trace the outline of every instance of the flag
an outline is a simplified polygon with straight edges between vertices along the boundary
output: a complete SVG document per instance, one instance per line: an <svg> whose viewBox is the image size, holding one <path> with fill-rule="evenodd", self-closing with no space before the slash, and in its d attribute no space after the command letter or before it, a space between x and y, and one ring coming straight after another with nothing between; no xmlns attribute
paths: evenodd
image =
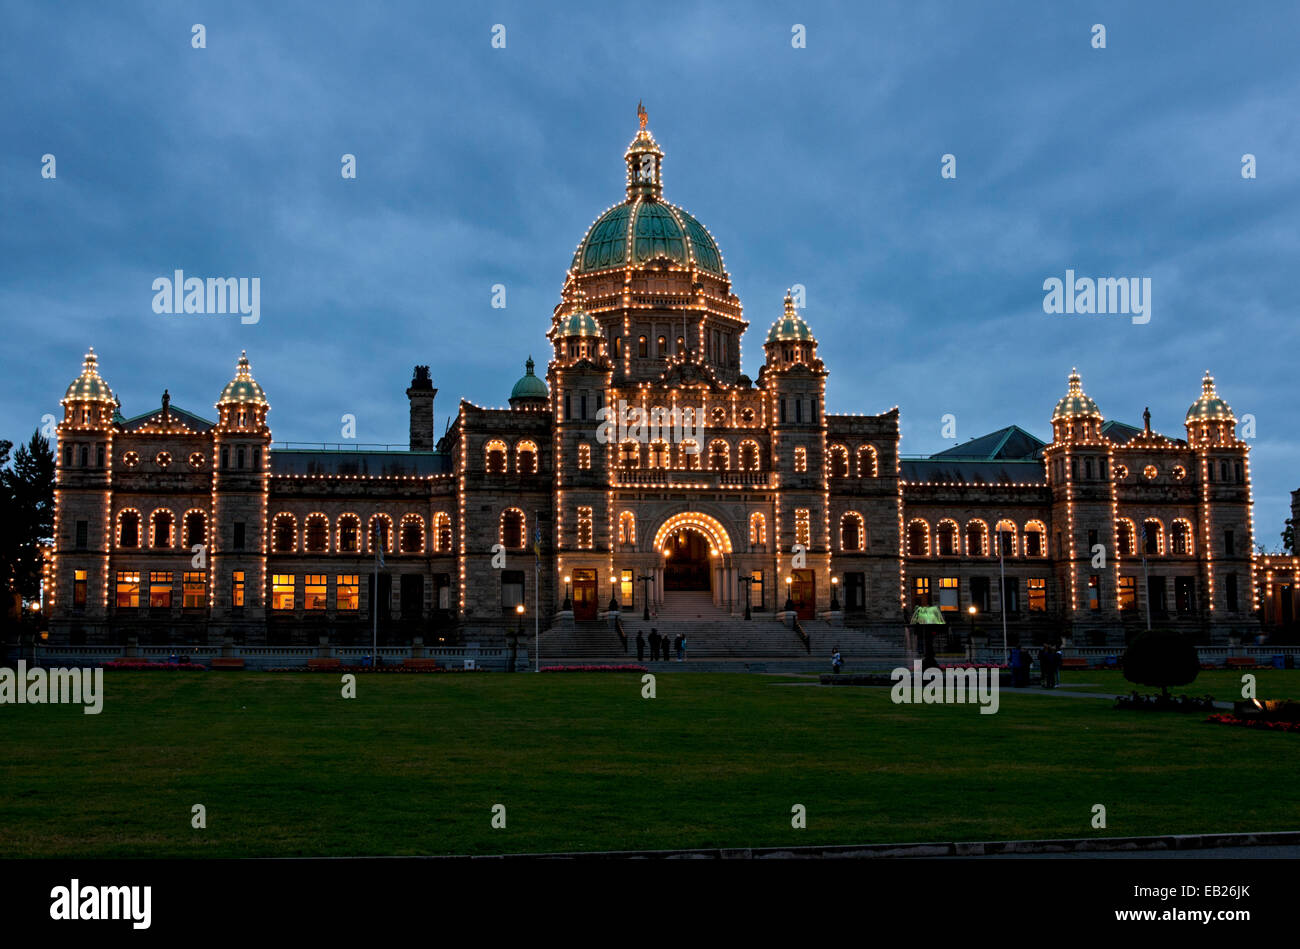
<svg viewBox="0 0 1300 949"><path fill-rule="evenodd" d="M382 544L376 546L376 554L378 566L382 568L385 566Z"/></svg>

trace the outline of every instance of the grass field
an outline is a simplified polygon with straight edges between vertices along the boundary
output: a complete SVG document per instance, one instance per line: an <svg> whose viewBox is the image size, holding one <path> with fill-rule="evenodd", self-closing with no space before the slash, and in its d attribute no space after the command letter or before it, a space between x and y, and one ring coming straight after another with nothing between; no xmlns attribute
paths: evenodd
<svg viewBox="0 0 1300 949"><path fill-rule="evenodd" d="M519 675L477 674L359 677L357 699L342 700L337 675L305 674L107 672L104 713L89 717L77 706L0 706L0 857L253 856L469 853L783 845L1300 829L1297 736L1205 724L1201 716L1113 711L1106 700L1003 691L998 715L980 715L974 706L894 706L885 688L815 687L774 676L687 674L659 675L657 699L641 699L639 676L608 674ZM1262 698L1300 688L1300 673L1264 672ZM1090 828L1091 807L1099 802L1108 808L1108 829ZM807 830L790 828L793 804L807 807ZM491 829L491 807L507 806L507 829ZM207 829L190 828L193 804L207 807ZM1070 673L1078 681L1097 681L1092 673Z"/></svg>

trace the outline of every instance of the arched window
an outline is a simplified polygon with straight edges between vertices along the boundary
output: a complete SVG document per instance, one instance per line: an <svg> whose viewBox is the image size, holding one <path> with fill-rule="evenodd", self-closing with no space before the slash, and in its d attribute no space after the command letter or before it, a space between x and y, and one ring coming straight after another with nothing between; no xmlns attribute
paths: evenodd
<svg viewBox="0 0 1300 949"><path fill-rule="evenodd" d="M861 514L855 511L849 511L842 516L840 526L840 547L843 552L859 552L865 549L864 538L865 531L863 518Z"/></svg>
<svg viewBox="0 0 1300 949"><path fill-rule="evenodd" d="M166 549L174 546L173 518L171 510L161 509L156 509L151 515L150 521L151 525L151 533L150 546L156 549Z"/></svg>
<svg viewBox="0 0 1300 949"><path fill-rule="evenodd" d="M304 531L304 548L310 552L323 552L328 550L328 544L329 526L328 521L324 514L318 513L313 513L306 519Z"/></svg>
<svg viewBox="0 0 1300 949"><path fill-rule="evenodd" d="M685 342L683 337L679 336L676 339L676 352L680 354L685 352Z"/></svg>
<svg viewBox="0 0 1300 949"><path fill-rule="evenodd" d="M766 546L766 525L765 516L760 512L755 512L750 514L749 523L749 536L751 545L758 547Z"/></svg>
<svg viewBox="0 0 1300 949"><path fill-rule="evenodd" d="M628 440L620 443L619 460L620 465L627 468L637 468L640 464L640 446L638 442L633 440Z"/></svg>
<svg viewBox="0 0 1300 949"><path fill-rule="evenodd" d="M807 468L807 454L805 446L797 446L794 450L794 470L799 473L806 472Z"/></svg>
<svg viewBox="0 0 1300 949"><path fill-rule="evenodd" d="M1116 532L1116 545L1118 552L1121 556L1136 556L1136 531L1135 526L1131 520L1123 518L1117 521L1115 526Z"/></svg>
<svg viewBox="0 0 1300 949"><path fill-rule="evenodd" d="M659 440L650 444L649 449L649 467L656 469L665 469L669 467L670 463L670 450L668 445L665 441Z"/></svg>
<svg viewBox="0 0 1300 949"><path fill-rule="evenodd" d="M929 524L924 520L919 518L911 521L907 526L907 550L909 556L917 557L930 556Z"/></svg>
<svg viewBox="0 0 1300 949"><path fill-rule="evenodd" d="M499 542L509 549L520 549L524 547L526 533L525 528L525 517L522 511L516 508L508 508L500 515Z"/></svg>
<svg viewBox="0 0 1300 949"><path fill-rule="evenodd" d="M878 456L875 447L869 444L864 444L857 447L857 465L858 477L878 477Z"/></svg>
<svg viewBox="0 0 1300 949"><path fill-rule="evenodd" d="M1178 555L1190 555L1194 552L1193 533L1191 524L1188 520L1180 518L1173 521L1170 528L1172 553Z"/></svg>
<svg viewBox="0 0 1300 949"><path fill-rule="evenodd" d="M624 511L619 514L618 525L618 543L630 545L636 543L636 532L635 517L632 511Z"/></svg>
<svg viewBox="0 0 1300 949"><path fill-rule="evenodd" d="M388 514L380 513L371 516L367 529L368 545L370 554L381 549L386 552L392 553L394 548L393 526L391 518Z"/></svg>
<svg viewBox="0 0 1300 949"><path fill-rule="evenodd" d="M355 553L360 551L360 518L355 514L348 513L340 516L337 523L338 534L337 539L337 550L340 552Z"/></svg>
<svg viewBox="0 0 1300 949"><path fill-rule="evenodd" d="M746 439L739 445L739 459L740 471L753 472L759 471L761 467L760 454L760 445L752 439Z"/></svg>
<svg viewBox="0 0 1300 949"><path fill-rule="evenodd" d="M804 545L806 547L811 546L810 510L805 508L799 508L795 510L795 527L796 543Z"/></svg>
<svg viewBox="0 0 1300 949"><path fill-rule="evenodd" d="M699 444L693 438L682 441L679 450L679 468L687 470L701 470L701 450Z"/></svg>
<svg viewBox="0 0 1300 949"><path fill-rule="evenodd" d="M578 467L581 469L590 469L591 465L591 449L589 443L581 443L578 447Z"/></svg>
<svg viewBox="0 0 1300 949"><path fill-rule="evenodd" d="M424 549L424 529L425 525L422 517L417 514L409 513L402 516L400 528L400 549L402 553L422 553Z"/></svg>
<svg viewBox="0 0 1300 949"><path fill-rule="evenodd" d="M1042 557L1046 555L1046 526L1040 521L1034 520L1027 523L1024 528L1023 541L1023 554L1027 557Z"/></svg>
<svg viewBox="0 0 1300 949"><path fill-rule="evenodd" d="M1012 520L1004 519L997 522L995 530L998 540L1001 557L1016 557L1018 548L1017 539L1017 526Z"/></svg>
<svg viewBox="0 0 1300 949"><path fill-rule="evenodd" d="M622 359L622 336L616 336L614 339L613 351L615 359Z"/></svg>
<svg viewBox="0 0 1300 949"><path fill-rule="evenodd" d="M140 544L140 512L134 509L125 509L119 512L118 519L117 546L123 548L138 548Z"/></svg>
<svg viewBox="0 0 1300 949"><path fill-rule="evenodd" d="M847 447L837 444L830 446L829 471L832 478L844 478L849 476L849 457Z"/></svg>
<svg viewBox="0 0 1300 949"><path fill-rule="evenodd" d="M485 470L491 474L504 474L507 469L507 446L503 441L496 439L488 441L485 447Z"/></svg>
<svg viewBox="0 0 1300 949"><path fill-rule="evenodd" d="M292 514L287 512L280 512L273 518L272 533L273 551L278 552L294 552L297 546L296 531L296 520Z"/></svg>
<svg viewBox="0 0 1300 949"><path fill-rule="evenodd" d="M1147 555L1163 555L1165 551L1163 525L1157 518L1149 517L1144 520L1142 529L1144 550Z"/></svg>
<svg viewBox="0 0 1300 949"><path fill-rule="evenodd" d="M966 536L966 553L967 557L984 556L989 555L988 541L988 528L986 523L979 519L969 520L965 528Z"/></svg>
<svg viewBox="0 0 1300 949"><path fill-rule="evenodd" d="M207 513L199 509L192 509L185 514L183 523L184 531L184 544L187 550L191 550L196 545L206 545L207 521Z"/></svg>
<svg viewBox="0 0 1300 949"><path fill-rule="evenodd" d="M714 439L709 446L709 466L711 470L727 470L730 465L730 447L726 441L721 439Z"/></svg>
<svg viewBox="0 0 1300 949"><path fill-rule="evenodd" d="M648 341L646 335L641 335L638 339L638 351L637 353L639 358L648 358Z"/></svg>
<svg viewBox="0 0 1300 949"><path fill-rule="evenodd" d="M656 355L661 357L667 354L667 341L665 336L659 335L657 339L657 351Z"/></svg>
<svg viewBox="0 0 1300 949"><path fill-rule="evenodd" d="M439 552L449 552L452 547L452 530L450 516L445 512L437 512L434 516L434 538L435 550Z"/></svg>
<svg viewBox="0 0 1300 949"><path fill-rule="evenodd" d="M935 530L937 551L938 556L960 556L960 551L958 539L959 526L953 519L945 518L938 523Z"/></svg>
<svg viewBox="0 0 1300 949"><path fill-rule="evenodd" d="M522 440L516 446L516 472L521 475L533 475L537 473L538 467L538 447L532 440Z"/></svg>

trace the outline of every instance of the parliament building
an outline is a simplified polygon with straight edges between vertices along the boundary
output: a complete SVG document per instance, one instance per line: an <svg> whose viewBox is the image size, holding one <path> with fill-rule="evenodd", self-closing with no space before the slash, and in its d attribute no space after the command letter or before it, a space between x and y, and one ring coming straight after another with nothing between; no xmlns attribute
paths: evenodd
<svg viewBox="0 0 1300 949"><path fill-rule="evenodd" d="M898 641L915 606L937 605L956 631L1008 630L1012 641L1119 645L1150 621L1213 644L1258 632L1249 452L1211 376L1188 380L1189 407L1180 432L1164 434L1107 417L1066 365L1047 443L1015 425L925 458L901 457L898 409L868 415L828 412L824 393L828 371L811 323L790 295L771 304L757 379L741 371L741 342L748 325L715 239L696 218L664 197L663 154L641 115L640 130L626 151L626 194L595 220L577 247L547 333L552 349L540 375L530 356L503 409L462 402L444 435L434 438L434 376L418 365L409 384L409 450L304 450L276 447L268 420L275 387L263 388L244 354L211 411L193 412L169 401L127 418L92 350L63 397L57 449L56 536L47 576L50 643L367 644L376 618L381 644L497 642L512 629L608 629L611 616L672 615L675 602L708 603L710 629L729 623L801 653L790 627L827 624Z"/></svg>

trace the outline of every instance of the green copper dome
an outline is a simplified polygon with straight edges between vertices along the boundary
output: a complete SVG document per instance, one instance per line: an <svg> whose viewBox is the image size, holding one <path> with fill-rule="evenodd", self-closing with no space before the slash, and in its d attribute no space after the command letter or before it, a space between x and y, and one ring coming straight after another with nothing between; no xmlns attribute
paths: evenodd
<svg viewBox="0 0 1300 949"><path fill-rule="evenodd" d="M578 246L571 268L574 272L583 273L619 267L643 265L662 256L682 266L691 266L720 276L724 275L721 254L716 243L700 222L684 209L660 200L637 200L610 208L594 223Z"/></svg>
<svg viewBox="0 0 1300 949"><path fill-rule="evenodd" d="M1235 417L1230 407L1217 394L1213 378L1207 370L1203 378L1202 385L1203 389L1202 396L1189 407L1185 421L1190 422L1201 420L1226 420L1235 422Z"/></svg>
<svg viewBox="0 0 1300 949"><path fill-rule="evenodd" d="M531 356L526 361L526 374L518 380L511 391L510 400L523 399L535 399L546 400L549 396L547 385L544 381L536 376L534 372L535 364Z"/></svg>
<svg viewBox="0 0 1300 949"><path fill-rule="evenodd" d="M815 341L812 331L806 322L798 314L793 302L792 296L788 291L784 303L784 311L783 316L773 323L766 338L765 344L786 341Z"/></svg>
<svg viewBox="0 0 1300 949"><path fill-rule="evenodd" d="M115 403L115 398L109 387L99 374L97 368L97 357L92 346L84 358L82 373L69 385L64 397L64 401L76 400Z"/></svg>
<svg viewBox="0 0 1300 949"><path fill-rule="evenodd" d="M1052 415L1052 420L1083 417L1102 418L1099 408L1095 402L1082 391L1081 378L1075 368L1070 375L1067 394L1057 404Z"/></svg>
<svg viewBox="0 0 1300 949"><path fill-rule="evenodd" d="M562 337L598 337L602 335L598 324L595 319L583 310L579 309L561 320L558 335Z"/></svg>
<svg viewBox="0 0 1300 949"><path fill-rule="evenodd" d="M262 387L251 377L250 364L245 352L241 352L241 356L237 366L237 372L235 378L230 381L224 389L218 401L218 405L233 403L252 403L266 406L267 401Z"/></svg>

